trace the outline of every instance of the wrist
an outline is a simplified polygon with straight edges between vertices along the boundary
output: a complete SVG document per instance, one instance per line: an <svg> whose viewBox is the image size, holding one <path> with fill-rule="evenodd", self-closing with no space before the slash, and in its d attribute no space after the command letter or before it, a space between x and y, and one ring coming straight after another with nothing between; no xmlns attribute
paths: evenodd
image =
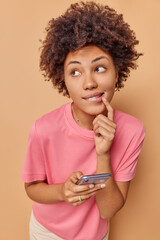
<svg viewBox="0 0 160 240"><path fill-rule="evenodd" d="M104 173L104 172L108 173L112 173L112 169L110 159L110 155L108 152L107 154L97 155L97 173Z"/></svg>
<svg viewBox="0 0 160 240"><path fill-rule="evenodd" d="M63 194L63 183L56 183L58 184L53 184L49 185L50 189L50 195L52 196L52 200L51 203L54 203L64 201Z"/></svg>
<svg viewBox="0 0 160 240"><path fill-rule="evenodd" d="M110 160L110 154L111 153L107 152L102 154L97 154L98 161L99 159L102 160L104 159L105 160Z"/></svg>
<svg viewBox="0 0 160 240"><path fill-rule="evenodd" d="M62 184L59 184L59 197L60 201L65 201L64 194L64 183L60 183Z"/></svg>

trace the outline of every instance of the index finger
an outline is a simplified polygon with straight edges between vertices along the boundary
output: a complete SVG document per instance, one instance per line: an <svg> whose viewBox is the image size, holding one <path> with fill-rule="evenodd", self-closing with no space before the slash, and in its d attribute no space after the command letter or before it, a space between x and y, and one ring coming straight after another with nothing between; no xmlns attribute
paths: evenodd
<svg viewBox="0 0 160 240"><path fill-rule="evenodd" d="M95 192L106 187L106 184L104 183L100 183L102 184L90 184L78 185L74 188L74 192L78 193L78 192L80 193L81 191L82 195L87 193L85 192Z"/></svg>
<svg viewBox="0 0 160 240"><path fill-rule="evenodd" d="M114 121L114 111L110 104L104 96L102 99L104 104L105 104L106 107L108 112L108 119L111 119L109 120Z"/></svg>
<svg viewBox="0 0 160 240"><path fill-rule="evenodd" d="M79 192L83 192L94 188L96 186L93 184L87 184L83 185L76 185L74 188L74 192L78 193Z"/></svg>

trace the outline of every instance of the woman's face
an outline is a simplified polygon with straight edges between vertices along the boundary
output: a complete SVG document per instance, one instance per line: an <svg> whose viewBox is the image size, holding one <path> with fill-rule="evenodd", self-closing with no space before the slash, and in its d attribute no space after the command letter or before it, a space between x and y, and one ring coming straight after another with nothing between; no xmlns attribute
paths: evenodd
<svg viewBox="0 0 160 240"><path fill-rule="evenodd" d="M91 46L84 47L77 51L68 53L68 54L65 60L64 67L64 71L65 83L68 90L69 94L73 101L74 109L78 113L82 112L91 115L97 115L101 113L105 112L105 106L102 100L102 97L105 93L105 96L109 102L111 101L115 91L115 85L117 81L118 77L112 58L109 53L104 51L98 47L94 45L89 45Z"/></svg>

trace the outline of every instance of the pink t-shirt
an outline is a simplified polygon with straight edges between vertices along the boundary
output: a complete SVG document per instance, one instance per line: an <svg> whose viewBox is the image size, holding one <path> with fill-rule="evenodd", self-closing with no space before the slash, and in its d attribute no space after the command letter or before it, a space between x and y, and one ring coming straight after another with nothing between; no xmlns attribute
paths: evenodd
<svg viewBox="0 0 160 240"><path fill-rule="evenodd" d="M25 182L29 182L47 179L48 184L52 184L65 182L72 172L77 171L81 171L85 174L95 174L97 162L94 140L94 132L83 128L78 125L73 118L71 111L71 102L43 116L37 120L31 129L28 142L28 148L24 165L22 171L22 180ZM43 226L58 236L66 240L101 240L107 232L108 226L108 221L101 219L95 200L95 196L94 196L80 206L75 207L65 202L61 202L52 204L40 204L35 202L33 205L33 211L36 218ZM114 119L117 126L116 132L113 144L110 152L111 156L111 162L115 181L129 181L135 176L136 170L137 159L141 149L145 133L143 125L139 120L129 115L116 110L114 111Z"/></svg>

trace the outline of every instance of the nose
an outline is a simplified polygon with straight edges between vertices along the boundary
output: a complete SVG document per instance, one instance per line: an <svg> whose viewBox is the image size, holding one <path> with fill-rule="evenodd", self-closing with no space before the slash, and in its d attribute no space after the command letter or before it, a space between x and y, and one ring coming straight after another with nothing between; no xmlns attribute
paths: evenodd
<svg viewBox="0 0 160 240"><path fill-rule="evenodd" d="M84 90L91 90L95 88L97 88L97 82L96 81L91 74L86 74L84 77L83 86Z"/></svg>

